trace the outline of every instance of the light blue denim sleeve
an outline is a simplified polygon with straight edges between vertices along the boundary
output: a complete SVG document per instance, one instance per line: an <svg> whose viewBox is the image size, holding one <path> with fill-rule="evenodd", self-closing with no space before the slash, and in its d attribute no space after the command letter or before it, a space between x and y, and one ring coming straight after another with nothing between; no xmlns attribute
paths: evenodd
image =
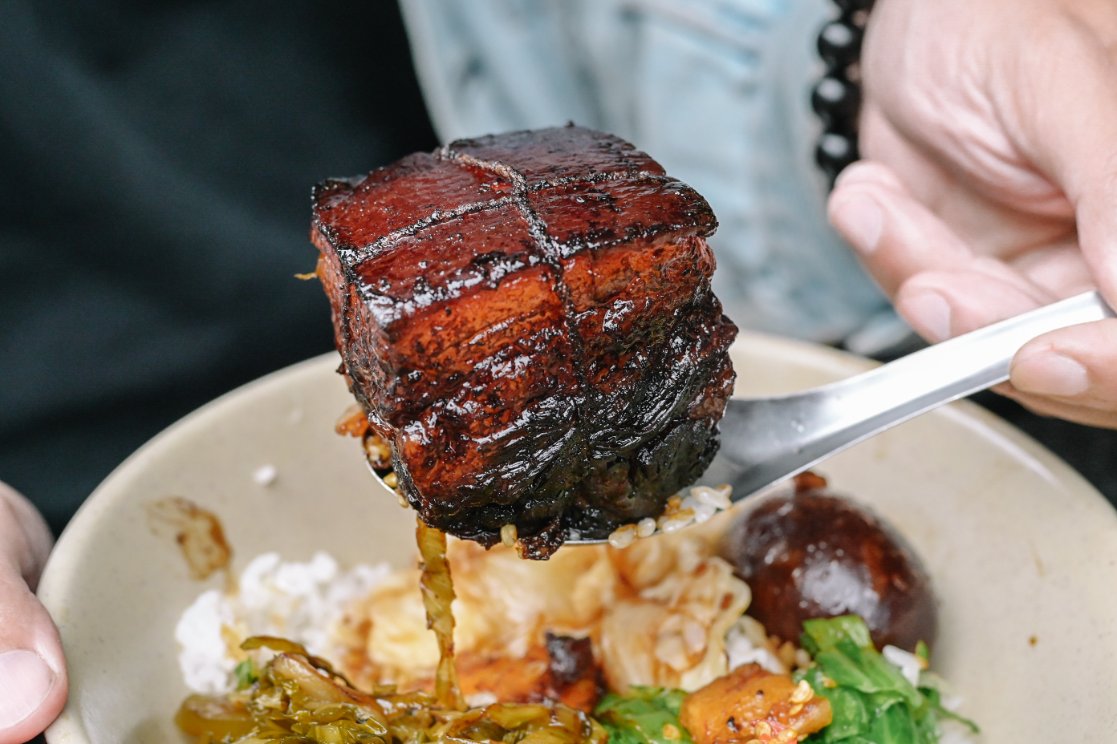
<svg viewBox="0 0 1117 744"><path fill-rule="evenodd" d="M812 162L817 125L809 108L809 87L821 69L814 52L814 36L825 19L828 3L810 0L401 0L419 75L436 128L443 139L574 122L616 133L652 154L673 175L691 184L709 200L721 224L711 243L719 260L714 283L728 315L742 327L849 346L870 354L907 336L882 296L825 220L826 185Z"/></svg>

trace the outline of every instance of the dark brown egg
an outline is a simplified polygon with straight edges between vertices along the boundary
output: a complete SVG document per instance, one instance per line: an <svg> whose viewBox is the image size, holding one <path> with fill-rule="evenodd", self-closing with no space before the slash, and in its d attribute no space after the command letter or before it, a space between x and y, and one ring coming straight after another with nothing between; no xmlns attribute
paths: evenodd
<svg viewBox="0 0 1117 744"><path fill-rule="evenodd" d="M891 526L862 506L826 490L824 479L811 475L800 477L794 494L769 497L747 511L726 534L721 553L732 563L737 574L749 584L754 595L748 613L764 624L770 634L798 643L805 619L855 614L865 619L878 648L888 643L911 651L920 640L933 645L937 625L935 603L929 577L912 549Z"/></svg>

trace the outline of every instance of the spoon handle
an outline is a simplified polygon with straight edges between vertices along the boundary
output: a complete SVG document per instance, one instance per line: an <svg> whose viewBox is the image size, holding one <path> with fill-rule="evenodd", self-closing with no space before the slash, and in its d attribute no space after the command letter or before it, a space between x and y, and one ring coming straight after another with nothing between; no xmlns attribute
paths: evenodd
<svg viewBox="0 0 1117 744"><path fill-rule="evenodd" d="M1025 343L1042 334L1062 327L1114 317L1114 312L1096 292L1088 292L929 347L854 377L797 394L765 399L731 399L722 426L722 447L719 468L712 468L704 480L734 483L734 501L805 469L831 455L884 430L934 408L1008 380L1012 357Z"/></svg>
<svg viewBox="0 0 1117 744"><path fill-rule="evenodd" d="M849 380L834 384L833 393L841 393L843 409L850 403L849 397L857 397L864 408L848 411L852 419L865 419L876 410L877 414L862 424L871 431L912 417L944 403L966 396L1008 380L1013 357L1023 345L1042 334L1064 327L1114 317L1114 312L1095 290L1020 315L926 348Z"/></svg>

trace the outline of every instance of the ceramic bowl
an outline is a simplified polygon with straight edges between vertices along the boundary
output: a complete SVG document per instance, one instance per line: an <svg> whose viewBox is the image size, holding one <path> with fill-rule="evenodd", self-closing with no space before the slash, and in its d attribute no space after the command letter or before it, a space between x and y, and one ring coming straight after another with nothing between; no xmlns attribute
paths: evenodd
<svg viewBox="0 0 1117 744"><path fill-rule="evenodd" d="M334 434L333 423L351 402L332 354L285 369L230 393L175 424L131 456L92 494L57 543L39 593L58 623L68 657L71 693L66 709L47 734L51 744L106 744L183 742L171 719L186 691L177 666L174 627L179 615L203 589L219 583L193 580L178 548L148 522L148 504L170 496L184 497L215 513L224 525L236 572L261 551L279 551L287 560L304 560L323 548L343 563L411 560L413 516L368 475L357 442ZM965 711L981 723L985 744L1031 741L1117 741L1117 515L1104 499L1063 462L1016 430L964 401L932 412L839 454L817 468L835 488L870 504L898 527L926 562L940 601L940 631L934 664L965 699ZM789 392L844 377L866 368L868 363L821 347L744 333L733 349L739 396ZM274 468L275 479L258 478L260 468Z"/></svg>

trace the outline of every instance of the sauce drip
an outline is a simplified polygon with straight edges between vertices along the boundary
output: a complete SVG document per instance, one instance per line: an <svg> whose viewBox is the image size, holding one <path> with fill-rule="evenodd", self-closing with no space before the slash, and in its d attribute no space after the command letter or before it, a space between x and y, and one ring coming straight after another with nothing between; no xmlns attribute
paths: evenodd
<svg viewBox="0 0 1117 744"><path fill-rule="evenodd" d="M455 668L451 606L454 598L445 534L418 521L416 536L421 558L420 586L426 611L428 628L435 633L440 653L433 698L428 692L398 692L394 686L378 687L369 692L359 691L322 659L312 656L299 644L279 638L259 636L247 639L240 647L247 651L266 647L276 653L244 688L218 695L191 694L182 703L174 720L179 728L197 741L248 744L252 742L379 742L383 744L415 744L421 742L516 742L542 744L607 744L608 734L589 714L562 703L498 703L470 709L464 703ZM578 653L574 646L566 651Z"/></svg>
<svg viewBox="0 0 1117 744"><path fill-rule="evenodd" d="M454 710L462 710L466 708L460 689L455 666L453 633L455 625L451 607L455 597L449 563L446 554L447 543L445 533L435 528L429 527L421 520L417 520L416 536L421 560L420 586L427 618L427 626L434 632L439 650L439 659L435 680L435 698L440 706Z"/></svg>

